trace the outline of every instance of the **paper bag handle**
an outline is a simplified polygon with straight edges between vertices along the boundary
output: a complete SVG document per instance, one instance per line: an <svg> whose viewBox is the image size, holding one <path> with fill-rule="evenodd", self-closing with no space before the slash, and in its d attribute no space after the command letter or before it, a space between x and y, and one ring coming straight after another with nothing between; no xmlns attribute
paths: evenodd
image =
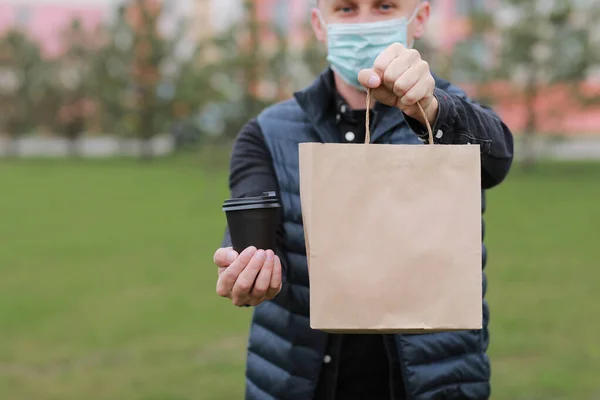
<svg viewBox="0 0 600 400"><path fill-rule="evenodd" d="M365 144L370 144L370 113L371 93L371 89L367 89L366 108L366 127ZM425 121L428 132L429 138L429 144L434 145L432 129L426 114L424 110L419 102L416 103Z"/></svg>

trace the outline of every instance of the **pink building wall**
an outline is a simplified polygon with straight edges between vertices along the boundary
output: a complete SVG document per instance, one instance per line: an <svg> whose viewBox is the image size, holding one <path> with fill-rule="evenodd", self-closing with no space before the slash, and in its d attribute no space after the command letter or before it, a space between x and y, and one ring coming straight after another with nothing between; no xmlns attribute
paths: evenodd
<svg viewBox="0 0 600 400"><path fill-rule="evenodd" d="M433 17L438 19L436 23L430 25L429 29L437 42L439 51L450 52L457 43L469 35L470 29L468 21L465 18L458 15L456 0L437 0L432 7L432 13Z"/></svg>
<svg viewBox="0 0 600 400"><path fill-rule="evenodd" d="M75 18L79 19L84 29L93 30L99 26L110 10L105 7L97 6L81 6L46 4L17 5L11 4L0 4L0 35L14 27L20 27L29 33L30 37L41 44L43 53L47 57L54 57L60 54L63 50L61 46L61 36Z"/></svg>

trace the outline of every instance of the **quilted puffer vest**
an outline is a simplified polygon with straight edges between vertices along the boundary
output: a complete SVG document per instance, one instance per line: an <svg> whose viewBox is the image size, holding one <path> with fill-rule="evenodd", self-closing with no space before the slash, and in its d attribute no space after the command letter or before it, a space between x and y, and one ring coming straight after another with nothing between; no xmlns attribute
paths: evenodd
<svg viewBox="0 0 600 400"><path fill-rule="evenodd" d="M328 69L309 87L295 94L294 98L266 109L259 115L258 120L274 163L284 215L284 241L279 250L286 267L283 290L276 299L263 303L254 309L249 341L246 375L246 400L310 400L313 396L325 353L327 334L311 329L309 325L309 284L299 191L299 175L298 144L305 142L339 142L339 135L331 102L330 85L331 73ZM490 397L490 367L486 352L488 344L488 306L484 299L483 310L484 326L483 330L419 335L392 335L401 367L408 399L413 400L484 400ZM371 142L391 144L422 144L406 123L400 110L390 109L374 128ZM449 93L464 96L458 89L441 80L436 85ZM482 288L485 297L486 278L484 273ZM484 245L482 265L486 265L486 253Z"/></svg>

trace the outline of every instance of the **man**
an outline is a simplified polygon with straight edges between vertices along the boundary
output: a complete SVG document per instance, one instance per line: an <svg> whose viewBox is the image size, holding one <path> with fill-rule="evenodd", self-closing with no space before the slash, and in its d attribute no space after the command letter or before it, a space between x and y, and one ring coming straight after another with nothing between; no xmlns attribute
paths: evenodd
<svg viewBox="0 0 600 400"><path fill-rule="evenodd" d="M513 157L513 144L511 132L492 111L469 100L461 90L432 75L428 65L412 47L414 39L422 38L430 13L430 3L418 0L320 0L312 13L312 23L316 37L327 46L329 66L309 87L294 94L294 98L268 108L244 127L237 138L231 158L230 187L232 197L256 196L265 191L277 191L283 205L283 217L276 251L248 248L238 254L231 250L228 233L222 247L213 256L218 268L217 294L231 300L235 306L255 306L249 341L246 377L246 400L402 400L426 400L441 399L482 400L490 397L490 368L486 352L488 344L488 308L484 301L484 330L416 335L334 335L310 329L308 277L299 192L298 144L303 142L364 143L367 87L376 101L371 107L372 143L421 144L427 139L424 116L420 113L417 103L422 106L434 131L434 141L439 144L472 144L480 146L482 163L482 192L499 184L507 176ZM373 260L374 266L386 260ZM484 248L483 266L487 262ZM482 289L485 295L485 277Z"/></svg>

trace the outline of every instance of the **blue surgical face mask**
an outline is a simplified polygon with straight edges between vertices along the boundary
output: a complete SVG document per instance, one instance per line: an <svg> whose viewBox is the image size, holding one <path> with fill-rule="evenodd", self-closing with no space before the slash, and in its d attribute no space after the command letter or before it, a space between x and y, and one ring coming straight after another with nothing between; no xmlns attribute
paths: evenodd
<svg viewBox="0 0 600 400"><path fill-rule="evenodd" d="M342 77L349 84L361 90L366 90L358 81L358 74L362 69L371 68L377 56L394 43L398 42L409 48L413 43L408 43L408 26L421 8L417 7L410 18L402 18L366 23L326 24L320 14L321 23L327 27L327 46L328 52L327 59L332 69Z"/></svg>

